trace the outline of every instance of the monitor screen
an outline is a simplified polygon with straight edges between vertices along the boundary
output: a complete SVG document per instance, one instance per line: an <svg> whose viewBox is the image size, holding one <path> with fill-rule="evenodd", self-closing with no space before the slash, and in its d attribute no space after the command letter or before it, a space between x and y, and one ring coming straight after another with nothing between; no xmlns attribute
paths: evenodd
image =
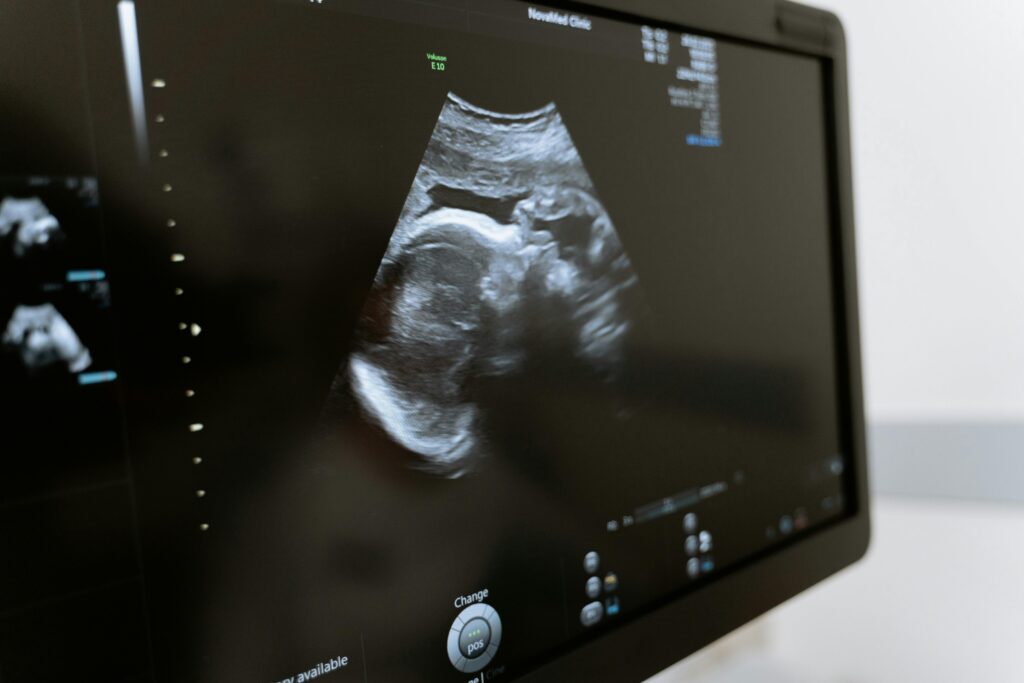
<svg viewBox="0 0 1024 683"><path fill-rule="evenodd" d="M614 15L502 0L282 0L178 1L3 0L0 39L0 319L5 475L0 482L0 526L5 545L0 584L0 675L4 680L424 682L514 680L851 514L842 297L830 176L827 78L820 58ZM714 614L695 614L679 629L700 629Z"/></svg>

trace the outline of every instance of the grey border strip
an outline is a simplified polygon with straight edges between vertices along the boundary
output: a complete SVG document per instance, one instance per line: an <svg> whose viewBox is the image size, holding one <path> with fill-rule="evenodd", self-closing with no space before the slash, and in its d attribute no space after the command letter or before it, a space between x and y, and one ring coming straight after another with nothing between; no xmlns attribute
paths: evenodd
<svg viewBox="0 0 1024 683"><path fill-rule="evenodd" d="M965 423L875 423L869 427L869 438L872 482L876 493L904 496L965 499L1017 503L1024 503L1024 424L1006 423L979 424Z"/></svg>

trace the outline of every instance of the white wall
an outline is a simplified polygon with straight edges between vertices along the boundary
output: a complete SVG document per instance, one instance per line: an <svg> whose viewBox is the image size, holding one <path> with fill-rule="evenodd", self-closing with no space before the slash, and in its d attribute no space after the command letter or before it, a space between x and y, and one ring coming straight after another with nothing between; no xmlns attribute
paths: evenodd
<svg viewBox="0 0 1024 683"><path fill-rule="evenodd" d="M868 412L873 420L1024 420L1024 0L817 0L813 3L839 13L846 26L850 45L862 305Z"/></svg>

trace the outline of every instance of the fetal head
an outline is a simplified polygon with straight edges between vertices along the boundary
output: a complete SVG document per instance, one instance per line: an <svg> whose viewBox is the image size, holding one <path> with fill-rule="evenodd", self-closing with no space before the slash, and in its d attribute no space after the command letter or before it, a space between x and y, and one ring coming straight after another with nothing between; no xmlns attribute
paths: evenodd
<svg viewBox="0 0 1024 683"><path fill-rule="evenodd" d="M479 250L472 250L472 245L455 241L433 241L413 247L403 262L394 303L393 328L401 337L444 341L453 340L463 341L479 327L479 295L479 283L487 265Z"/></svg>

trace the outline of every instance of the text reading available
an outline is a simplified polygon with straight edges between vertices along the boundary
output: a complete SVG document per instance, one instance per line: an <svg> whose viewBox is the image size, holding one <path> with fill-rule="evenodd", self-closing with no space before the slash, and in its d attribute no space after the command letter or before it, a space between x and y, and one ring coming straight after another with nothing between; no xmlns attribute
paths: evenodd
<svg viewBox="0 0 1024 683"><path fill-rule="evenodd" d="M349 666L349 657L345 656L338 656L326 662L318 663L315 667L308 670L300 672L294 676L277 682L278 683L305 683L312 681Z"/></svg>

